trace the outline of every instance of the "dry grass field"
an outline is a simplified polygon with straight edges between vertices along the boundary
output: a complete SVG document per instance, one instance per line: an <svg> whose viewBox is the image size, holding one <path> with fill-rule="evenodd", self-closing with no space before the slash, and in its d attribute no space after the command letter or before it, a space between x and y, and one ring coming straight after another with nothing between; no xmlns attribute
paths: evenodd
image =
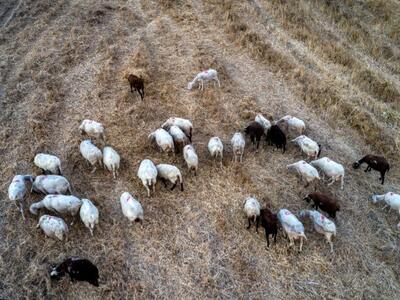
<svg viewBox="0 0 400 300"><path fill-rule="evenodd" d="M4 0L0 7L0 299L206 299L400 299L400 233L395 229L400 220L399 213L383 211L370 201L372 193L400 192L399 152L400 142L400 2L396 0L298 0L250 0L246 1L224 0L99 0ZM287 114L295 115L307 122L307 135L323 144L323 154L346 166L345 189L321 184L317 188L340 199L342 207L337 219L338 235L334 243L335 253L330 255L328 243L305 222L307 240L301 253L288 249L286 241L279 232L277 242L268 250L263 231L247 230L241 204L246 196L253 195L273 210L287 208L296 213L308 206L301 198L309 191L299 185L295 176L287 173L285 165L304 158L292 144L284 155L262 143L262 149L256 154L247 140L243 165L233 165L230 140L233 133L242 129L259 112L272 120ZM37 152L53 153L61 158L65 175L70 181L77 196L90 199L99 207L101 220L93 238L80 221L71 227L68 241L64 243L46 238L36 227L38 216L30 215L26 208L26 222L8 200L7 189L14 174L40 174L32 161ZM171 116L189 118L194 124L193 143L199 153L200 167L197 178L190 175L181 156L162 155L147 139L147 135ZM105 124L108 144L115 148L123 158L119 177L116 181L104 169L91 174L79 152L80 134L77 127L85 117ZM156 193L149 199L136 174L140 161L145 158L176 165L184 171L185 191L168 191L158 182ZM83 283L70 283L68 277L56 283L49 279L50 265L72 255L87 257L99 267L101 284L99 288ZM380 185L378 173L352 169L350 164L367 152L386 155L392 166L384 186ZM118 197L127 190L139 199L146 211L143 227L129 223L122 215ZM203 92L186 90L187 84L199 71L210 67L218 70L222 88L207 86ZM217 134L224 142L226 150L222 169L213 164L207 153L207 140ZM125 75L131 72L145 77L145 100L131 93ZM43 196L31 195L26 207Z"/></svg>

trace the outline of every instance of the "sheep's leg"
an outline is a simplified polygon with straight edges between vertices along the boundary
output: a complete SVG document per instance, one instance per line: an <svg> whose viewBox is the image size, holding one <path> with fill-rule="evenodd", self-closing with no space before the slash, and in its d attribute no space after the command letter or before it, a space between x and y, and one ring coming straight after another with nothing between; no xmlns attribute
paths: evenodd
<svg viewBox="0 0 400 300"><path fill-rule="evenodd" d="M303 241L303 237L300 237L300 247L299 251L302 252Z"/></svg>
<svg viewBox="0 0 400 300"><path fill-rule="evenodd" d="M380 210L383 210L389 206L386 204L385 204L383 208ZM389 209L390 209L390 208L389 207Z"/></svg>
<svg viewBox="0 0 400 300"><path fill-rule="evenodd" d="M379 172L381 173L381 178L380 178L382 186L384 183L385 175L385 171L381 172L383 171Z"/></svg>
<svg viewBox="0 0 400 300"><path fill-rule="evenodd" d="M332 185L335 181L335 179L336 178L332 177L330 182L327 184L328 186Z"/></svg>
<svg viewBox="0 0 400 300"><path fill-rule="evenodd" d="M268 229L265 229L265 233L267 242L267 247L269 248L270 245L269 240L269 234L267 230Z"/></svg>
<svg viewBox="0 0 400 300"><path fill-rule="evenodd" d="M217 81L219 88L220 86L220 82L217 76L215 79Z"/></svg>
<svg viewBox="0 0 400 300"><path fill-rule="evenodd" d="M341 175L341 189L345 188L344 187L344 177L345 176Z"/></svg>
<svg viewBox="0 0 400 300"><path fill-rule="evenodd" d="M243 155L243 151L240 155L240 163L242 163Z"/></svg>
<svg viewBox="0 0 400 300"><path fill-rule="evenodd" d="M156 183L154 183L156 182L152 183L152 189L154 193L155 191L155 187Z"/></svg>
<svg viewBox="0 0 400 300"><path fill-rule="evenodd" d="M274 240L275 245L276 243L277 234L275 234L277 233L273 234Z"/></svg>
<svg viewBox="0 0 400 300"><path fill-rule="evenodd" d="M146 184L145 187L147 191L148 197L150 197L150 190L148 186Z"/></svg>
<svg viewBox="0 0 400 300"><path fill-rule="evenodd" d="M94 165L92 172L91 170L91 174L92 174L96 171L97 167L95 166Z"/></svg>
<svg viewBox="0 0 400 300"><path fill-rule="evenodd" d="M251 221L249 217L248 220L248 225L247 229L250 229L251 225Z"/></svg>
<svg viewBox="0 0 400 300"><path fill-rule="evenodd" d="M25 222L24 210L23 209L23 205L22 200L19 204L19 209L21 213L22 217L22 218Z"/></svg>
<svg viewBox="0 0 400 300"><path fill-rule="evenodd" d="M256 217L256 231L258 234L259 222L259 217Z"/></svg>
<svg viewBox="0 0 400 300"><path fill-rule="evenodd" d="M330 246L330 251L331 253L335 252L333 250L332 235L333 234L328 233L325 235L328 242Z"/></svg>
<svg viewBox="0 0 400 300"><path fill-rule="evenodd" d="M176 180L171 189L172 192L174 190L177 185L177 181Z"/></svg>

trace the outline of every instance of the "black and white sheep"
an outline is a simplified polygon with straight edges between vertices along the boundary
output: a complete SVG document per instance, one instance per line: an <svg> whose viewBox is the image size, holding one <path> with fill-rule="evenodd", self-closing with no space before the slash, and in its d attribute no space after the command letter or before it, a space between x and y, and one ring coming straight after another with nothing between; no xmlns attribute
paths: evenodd
<svg viewBox="0 0 400 300"><path fill-rule="evenodd" d="M70 274L69 275L71 282L78 281L85 281L97 287L99 286L99 272L97 267L93 263L88 260L77 257L70 257L61 263L52 268L50 275L51 278L58 280L66 274Z"/></svg>

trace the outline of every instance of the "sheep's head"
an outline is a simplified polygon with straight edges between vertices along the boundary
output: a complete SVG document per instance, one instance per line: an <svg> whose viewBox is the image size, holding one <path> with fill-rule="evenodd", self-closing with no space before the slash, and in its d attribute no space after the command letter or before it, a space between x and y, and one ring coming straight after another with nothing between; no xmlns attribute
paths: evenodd
<svg viewBox="0 0 400 300"><path fill-rule="evenodd" d="M50 274L51 279L54 279L58 280L65 275L66 272L65 263L60 263L62 264L57 265L54 267L52 267Z"/></svg>
<svg viewBox="0 0 400 300"><path fill-rule="evenodd" d="M193 86L194 86L194 82L189 82L187 88L188 90L192 90Z"/></svg>
<svg viewBox="0 0 400 300"><path fill-rule="evenodd" d="M360 163L357 161L358 162L354 162L352 165L352 166L354 169L358 169L360 167Z"/></svg>
<svg viewBox="0 0 400 300"><path fill-rule="evenodd" d="M306 203L310 203L311 199L310 194L308 194L302 199L308 202Z"/></svg>
<svg viewBox="0 0 400 300"><path fill-rule="evenodd" d="M305 210L301 210L299 214L299 217L302 218L306 217L308 214L309 213Z"/></svg>
<svg viewBox="0 0 400 300"><path fill-rule="evenodd" d="M377 203L378 202L377 195L373 195L372 197L372 201L373 203Z"/></svg>
<svg viewBox="0 0 400 300"><path fill-rule="evenodd" d="M37 215L38 213L38 208L36 203L33 203L30 207L30 209L29 209L32 214Z"/></svg>

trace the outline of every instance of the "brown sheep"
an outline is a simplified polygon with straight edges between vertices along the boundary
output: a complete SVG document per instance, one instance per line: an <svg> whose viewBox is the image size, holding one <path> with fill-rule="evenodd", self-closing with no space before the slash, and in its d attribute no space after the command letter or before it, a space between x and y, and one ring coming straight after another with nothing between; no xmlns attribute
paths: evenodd
<svg viewBox="0 0 400 300"><path fill-rule="evenodd" d="M336 212L341 210L340 209L340 205L337 200L325 194L317 192L309 194L302 200L306 200L309 204L312 199L314 204L311 206L314 207L317 211L319 207L321 210L326 212L330 217L335 218L336 218Z"/></svg>
<svg viewBox="0 0 400 300"><path fill-rule="evenodd" d="M267 208L260 210L260 215L259 217L261 221L261 225L263 228L264 226L267 243L267 247L269 247L269 236L271 233L274 239L274 243L276 243L276 239L278 230L278 220L277 215L273 213ZM257 231L258 233L258 226L259 222L257 222L256 232Z"/></svg>
<svg viewBox="0 0 400 300"><path fill-rule="evenodd" d="M389 171L390 167L389 163L387 161L384 157L380 156L372 155L366 155L361 159L354 163L353 162L353 167L354 169L358 169L361 165L361 164L366 163L367 165L367 169L366 167L365 172L369 172L373 169L380 172L381 176L380 180L382 185L384 184L385 174Z"/></svg>
<svg viewBox="0 0 400 300"><path fill-rule="evenodd" d="M127 76L127 78L130 84L132 94L134 90L138 91L139 95L140 94L142 101L144 98L144 80L136 75L131 74Z"/></svg>

